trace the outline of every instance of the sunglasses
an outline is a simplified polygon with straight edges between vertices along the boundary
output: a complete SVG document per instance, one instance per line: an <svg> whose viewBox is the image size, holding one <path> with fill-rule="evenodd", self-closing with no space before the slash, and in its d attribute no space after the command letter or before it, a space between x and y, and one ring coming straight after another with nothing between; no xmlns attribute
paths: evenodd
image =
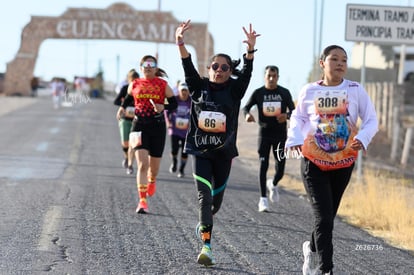
<svg viewBox="0 0 414 275"><path fill-rule="evenodd" d="M213 63L211 66L211 68L215 71L217 71L220 67L223 72L227 72L230 68L230 66L226 64L223 64L221 65L217 63Z"/></svg>
<svg viewBox="0 0 414 275"><path fill-rule="evenodd" d="M149 68L147 67L152 68L158 67L157 66L156 62L152 61L146 61L144 62L140 65L144 68Z"/></svg>

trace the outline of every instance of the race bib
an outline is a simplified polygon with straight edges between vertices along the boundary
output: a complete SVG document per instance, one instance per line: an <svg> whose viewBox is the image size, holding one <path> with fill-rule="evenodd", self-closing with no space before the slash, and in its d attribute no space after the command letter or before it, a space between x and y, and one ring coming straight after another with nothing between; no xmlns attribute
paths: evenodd
<svg viewBox="0 0 414 275"><path fill-rule="evenodd" d="M134 118L135 114L135 107L129 106L125 109L124 117L129 118Z"/></svg>
<svg viewBox="0 0 414 275"><path fill-rule="evenodd" d="M281 102L279 101L275 101L271 102L263 102L263 112L264 116L270 117L274 117L280 115L281 113Z"/></svg>
<svg viewBox="0 0 414 275"><path fill-rule="evenodd" d="M135 148L141 145L142 143L141 134L143 133L140 131L132 131L134 132L130 132L129 137L129 145L133 148Z"/></svg>
<svg viewBox="0 0 414 275"><path fill-rule="evenodd" d="M176 117L175 124L176 129L183 130L187 130L189 126L189 120L188 118L184 118Z"/></svg>
<svg viewBox="0 0 414 275"><path fill-rule="evenodd" d="M201 111L199 115L198 122L198 127L202 130L206 132L217 133L222 133L226 131L226 118L225 114L219 112L207 111Z"/></svg>
<svg viewBox="0 0 414 275"><path fill-rule="evenodd" d="M320 115L331 114L347 114L347 92L344 90L334 90L332 91L317 91L315 95L314 102L316 113Z"/></svg>

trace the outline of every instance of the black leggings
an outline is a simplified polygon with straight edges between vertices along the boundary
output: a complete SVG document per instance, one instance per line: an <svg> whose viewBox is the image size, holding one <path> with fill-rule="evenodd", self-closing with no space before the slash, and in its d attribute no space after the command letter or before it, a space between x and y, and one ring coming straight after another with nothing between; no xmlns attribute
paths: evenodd
<svg viewBox="0 0 414 275"><path fill-rule="evenodd" d="M273 184L277 185L282 178L284 174L286 159L282 153L284 149L285 143L285 137L277 138L264 137L260 136L258 142L258 150L260 163L259 184L260 189L261 197L266 197L266 187L267 173L269 165L269 161L270 151L273 147L273 155L275 163L275 174L273 178Z"/></svg>
<svg viewBox="0 0 414 275"><path fill-rule="evenodd" d="M189 155L184 152L185 138L182 138L176 135L171 135L171 153L173 156L177 156L178 154L178 152L181 148L181 158L186 159L187 159L188 156Z"/></svg>
<svg viewBox="0 0 414 275"><path fill-rule="evenodd" d="M231 168L232 160L219 158L211 159L194 156L193 159L193 168L196 187L198 192L199 208L199 220L202 225L213 225L213 215L218 212L222 203L224 194Z"/></svg>
<svg viewBox="0 0 414 275"><path fill-rule="evenodd" d="M350 180L354 164L350 167L329 171L322 171L308 159L304 158L301 163L301 167L303 182L311 204L314 216L314 227L312 232L310 245L312 251L317 251L320 263L319 267L322 271L327 272L333 268L333 252L332 235L334 224L334 220L338 210L342 196Z"/></svg>

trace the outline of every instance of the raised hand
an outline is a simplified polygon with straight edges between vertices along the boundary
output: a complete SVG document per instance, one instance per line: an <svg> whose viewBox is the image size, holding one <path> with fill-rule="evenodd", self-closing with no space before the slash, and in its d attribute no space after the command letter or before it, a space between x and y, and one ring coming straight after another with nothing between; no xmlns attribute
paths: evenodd
<svg viewBox="0 0 414 275"><path fill-rule="evenodd" d="M255 48L254 47L256 43L256 38L262 34L257 34L255 30L253 30L252 25L250 22L249 26L249 30L248 32L244 26L243 29L243 30L246 35L247 39L242 42L248 44L248 48L251 50Z"/></svg>
<svg viewBox="0 0 414 275"><path fill-rule="evenodd" d="M192 21L190 19L185 22L182 22L176 30L176 34L175 35L177 44L183 41L185 31L186 31L191 28L190 22Z"/></svg>

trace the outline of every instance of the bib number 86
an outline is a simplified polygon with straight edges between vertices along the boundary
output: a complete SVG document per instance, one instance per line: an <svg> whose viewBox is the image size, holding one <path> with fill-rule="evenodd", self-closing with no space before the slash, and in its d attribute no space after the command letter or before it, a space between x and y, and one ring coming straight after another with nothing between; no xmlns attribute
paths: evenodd
<svg viewBox="0 0 414 275"><path fill-rule="evenodd" d="M222 113L219 112L201 111L198 120L198 127L202 130L206 132L212 132L216 133L225 132L226 124L226 116Z"/></svg>

